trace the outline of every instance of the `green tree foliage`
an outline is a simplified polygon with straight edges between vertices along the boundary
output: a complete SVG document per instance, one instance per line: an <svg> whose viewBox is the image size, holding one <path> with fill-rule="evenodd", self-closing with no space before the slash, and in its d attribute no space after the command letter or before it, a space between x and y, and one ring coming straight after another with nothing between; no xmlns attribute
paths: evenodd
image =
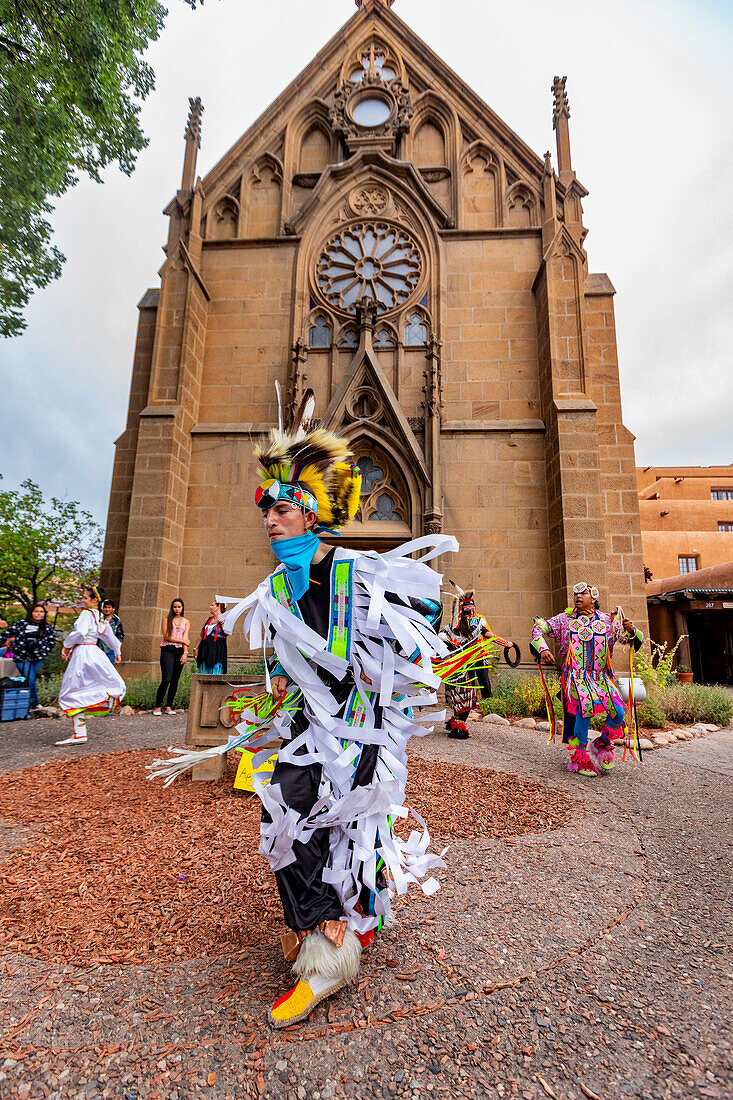
<svg viewBox="0 0 733 1100"><path fill-rule="evenodd" d="M154 73L141 56L148 45L159 37L167 11L157 0L0 0L0 336L15 336L26 327L22 313L32 293L59 276L64 257L51 242L52 229L46 217L53 209L49 199L63 194L84 174L100 182L103 169L116 161L125 174L133 172L137 154L147 143L139 123L140 104L154 87ZM183 0L194 9L198 0Z"/></svg>
<svg viewBox="0 0 733 1100"><path fill-rule="evenodd" d="M88 581L97 573L101 557L102 529L77 502L66 502L53 497L47 502L37 484L27 479L20 491L0 490L0 602L18 602L28 611L36 602L51 601L58 602L77 601L81 584Z"/></svg>

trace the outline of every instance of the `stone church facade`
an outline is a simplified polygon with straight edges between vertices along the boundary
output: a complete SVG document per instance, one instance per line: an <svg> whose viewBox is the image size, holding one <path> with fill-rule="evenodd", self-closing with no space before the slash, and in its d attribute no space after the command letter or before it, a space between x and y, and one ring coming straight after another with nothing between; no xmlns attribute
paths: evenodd
<svg viewBox="0 0 733 1100"><path fill-rule="evenodd" d="M533 616L563 608L575 580L588 579L640 624L646 619L633 438L622 422L611 281L589 271L582 208L585 191L572 168L565 77L552 84L558 166L537 155L397 17L390 0L358 0L354 16L203 180L195 175L203 107L191 100L181 187L166 210L171 222L159 288L141 299L127 426L116 447L102 578L124 613L131 671L147 670L157 658L160 616L181 595L196 631L214 594L243 595L274 566L252 498L256 480L252 443L277 421L275 381L282 387L287 418L307 385L316 391L320 422L349 436L365 478L360 514L342 541L380 550L428 532L454 532L462 549L443 566L462 587L476 587L477 604L496 631L525 645Z"/></svg>

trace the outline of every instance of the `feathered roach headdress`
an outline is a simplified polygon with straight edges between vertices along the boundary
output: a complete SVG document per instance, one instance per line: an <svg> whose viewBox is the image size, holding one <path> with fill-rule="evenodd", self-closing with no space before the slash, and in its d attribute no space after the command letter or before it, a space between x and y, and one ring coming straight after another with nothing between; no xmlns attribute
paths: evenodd
<svg viewBox="0 0 733 1100"><path fill-rule="evenodd" d="M270 431L267 442L256 446L254 453L265 480L255 492L255 502L264 510L280 500L287 500L306 511L316 511L319 527L336 529L343 527L353 519L359 506L362 478L360 469L350 461L351 452L347 441L331 432L321 429L309 430L315 408L315 396L312 390L307 390L296 413L291 429L287 433L283 429L279 384L278 384L279 427Z"/></svg>
<svg viewBox="0 0 733 1100"><path fill-rule="evenodd" d="M457 628L466 605L470 605L475 606L475 589L464 590L451 579L449 583L455 589L455 593L450 592L446 592L445 598L453 601L450 611L450 621L453 629Z"/></svg>

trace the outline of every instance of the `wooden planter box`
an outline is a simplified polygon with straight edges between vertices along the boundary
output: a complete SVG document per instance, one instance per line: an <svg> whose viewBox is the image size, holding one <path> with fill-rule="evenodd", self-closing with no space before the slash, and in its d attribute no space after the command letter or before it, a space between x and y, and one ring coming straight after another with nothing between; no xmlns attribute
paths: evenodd
<svg viewBox="0 0 733 1100"><path fill-rule="evenodd" d="M185 743L193 747L202 749L223 744L227 741L235 724L225 704L231 698L234 687L263 684L264 673L223 675L197 674L192 677ZM222 755L204 761L192 769L193 781L210 781L220 778L227 769L226 755Z"/></svg>

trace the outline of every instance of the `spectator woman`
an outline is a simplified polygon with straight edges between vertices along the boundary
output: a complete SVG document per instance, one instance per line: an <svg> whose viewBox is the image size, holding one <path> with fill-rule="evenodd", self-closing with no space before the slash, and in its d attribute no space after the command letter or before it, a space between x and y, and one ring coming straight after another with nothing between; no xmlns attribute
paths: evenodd
<svg viewBox="0 0 733 1100"><path fill-rule="evenodd" d="M160 646L160 660L162 679L156 695L155 715L161 715L163 702L167 691L167 704L165 708L165 714L174 714L173 705L181 673L188 656L190 623L184 616L184 603L179 597L172 601L169 613L163 618L161 626L162 639Z"/></svg>
<svg viewBox="0 0 733 1100"><path fill-rule="evenodd" d="M6 627L0 635L0 648L4 645L11 649L19 672L26 680L30 689L30 701L31 709L36 709L39 705L36 686L36 678L44 661L54 648L56 641L56 632L47 621L46 608L41 604L35 604L24 618Z"/></svg>
<svg viewBox="0 0 733 1100"><path fill-rule="evenodd" d="M220 622L225 610L225 604L214 601L210 604L209 616L198 636L194 650L194 655L197 660L198 673L219 675L227 673L227 637Z"/></svg>

